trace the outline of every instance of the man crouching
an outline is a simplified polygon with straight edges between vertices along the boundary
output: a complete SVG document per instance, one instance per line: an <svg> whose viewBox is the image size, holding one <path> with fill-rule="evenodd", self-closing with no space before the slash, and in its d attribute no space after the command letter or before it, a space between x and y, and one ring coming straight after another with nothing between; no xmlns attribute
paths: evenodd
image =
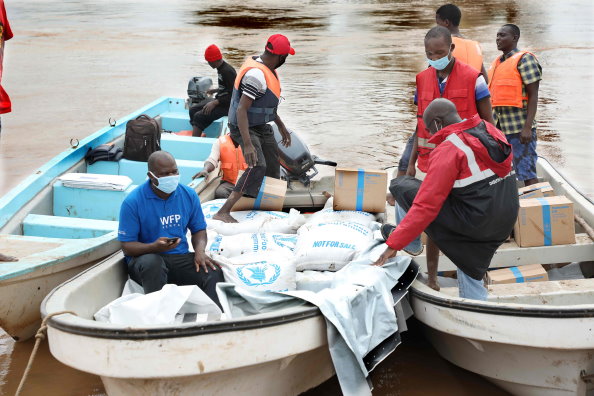
<svg viewBox="0 0 594 396"><path fill-rule="evenodd" d="M459 297L481 300L487 300L487 292L482 280L497 249L511 233L517 217L519 205L516 183L512 170L512 150L503 133L491 124L480 119L478 115L466 120L461 119L453 103L446 99L434 99L424 112L423 120L431 136L429 142L437 146L429 156L429 166L424 182L409 176L401 176L391 185L391 191L399 205L408 212L403 221L393 229L386 242L388 246L374 265L382 265L424 230L443 253L458 267ZM437 262L428 262L428 285L439 291L437 280Z"/></svg>

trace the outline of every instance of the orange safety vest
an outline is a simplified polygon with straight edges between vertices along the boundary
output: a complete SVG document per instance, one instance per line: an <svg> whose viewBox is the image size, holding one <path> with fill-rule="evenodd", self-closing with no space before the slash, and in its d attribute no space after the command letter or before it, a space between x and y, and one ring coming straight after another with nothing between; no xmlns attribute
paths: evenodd
<svg viewBox="0 0 594 396"><path fill-rule="evenodd" d="M219 137L219 145L221 167L223 174L222 179L232 184L236 183L239 170L244 170L248 168L247 164L246 164L242 153L241 146L236 148L230 136L226 135Z"/></svg>
<svg viewBox="0 0 594 396"><path fill-rule="evenodd" d="M482 51L478 42L471 40L458 37L452 36L452 40L455 45L454 50L452 54L456 59L461 61L472 67L481 73L483 62L483 58Z"/></svg>
<svg viewBox="0 0 594 396"><path fill-rule="evenodd" d="M524 51L520 51L510 57L502 62L500 55L495 59L488 70L489 84L489 89L491 96L491 102L493 107L507 106L521 108L523 107L523 101L529 99L523 92L523 85L521 76L518 70L517 66L523 55L530 52Z"/></svg>
<svg viewBox="0 0 594 396"><path fill-rule="evenodd" d="M264 74L267 86L265 95L253 101L251 106L247 111L249 126L262 125L275 120L278 104L280 103L281 87L278 75L262 63L258 62L252 57L248 57L240 69L235 80L229 111L228 122L234 126L238 126L236 114L242 93L240 89L241 81L247 71L254 68L260 69Z"/></svg>

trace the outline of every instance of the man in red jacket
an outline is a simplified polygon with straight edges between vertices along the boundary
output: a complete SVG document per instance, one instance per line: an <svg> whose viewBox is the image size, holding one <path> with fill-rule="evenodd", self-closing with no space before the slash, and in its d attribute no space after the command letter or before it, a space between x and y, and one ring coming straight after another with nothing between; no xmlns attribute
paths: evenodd
<svg viewBox="0 0 594 396"><path fill-rule="evenodd" d="M503 133L477 115L462 121L453 103L446 99L435 99L426 109L423 115L423 121L430 135L429 143L435 146L429 157L426 177L423 182L410 176L401 176L389 187L396 200L407 212L406 218L390 233L386 243L388 247L374 265L382 265L424 230L445 255L458 267L459 292L461 297L486 301L487 293L482 281L495 251L511 233L517 216L519 204L516 184L512 169L512 150ZM430 287L439 290L437 279L437 260L433 263L427 262Z"/></svg>

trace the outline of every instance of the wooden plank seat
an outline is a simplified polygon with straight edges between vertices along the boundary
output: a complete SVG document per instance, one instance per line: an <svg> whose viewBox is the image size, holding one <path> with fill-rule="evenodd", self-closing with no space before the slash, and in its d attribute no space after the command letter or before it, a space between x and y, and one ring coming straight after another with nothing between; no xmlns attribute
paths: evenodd
<svg viewBox="0 0 594 396"><path fill-rule="evenodd" d="M88 238L94 238L117 230L118 226L118 221L100 220L92 219L34 214L28 214L23 221L23 234L27 236L33 236L53 238L77 239Z"/></svg>
<svg viewBox="0 0 594 396"><path fill-rule="evenodd" d="M594 256L594 242L584 233L576 233L576 244L533 247L519 247L514 240L504 243L496 252L491 262L490 269L494 268L535 264L551 264L573 262L590 261ZM439 271L445 271L456 270L457 268L449 259L440 253L439 267ZM422 271L426 271L426 256L423 254L413 258L422 267ZM406 254L403 251L398 254Z"/></svg>
<svg viewBox="0 0 594 396"><path fill-rule="evenodd" d="M119 217L119 213L121 204L125 198L137 185L132 184L124 191L100 190L64 187L61 182L58 181L53 184L53 215L58 216L102 220L117 221Z"/></svg>

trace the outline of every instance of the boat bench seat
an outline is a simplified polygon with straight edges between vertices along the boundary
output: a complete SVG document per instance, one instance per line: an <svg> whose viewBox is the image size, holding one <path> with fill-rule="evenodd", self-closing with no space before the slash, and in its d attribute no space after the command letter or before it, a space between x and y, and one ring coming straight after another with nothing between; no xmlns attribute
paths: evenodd
<svg viewBox="0 0 594 396"><path fill-rule="evenodd" d="M117 162L113 161L98 161L91 165L87 165L87 173L113 174L126 175L132 179L133 184L138 185L146 182L148 169L147 162L134 161L123 159ZM188 185L192 180L192 176L204 168L204 161L198 161L177 159L176 161L180 176L180 183Z"/></svg>
<svg viewBox="0 0 594 396"><path fill-rule="evenodd" d="M182 160L205 161L210 155L213 143L217 140L214 138L205 138L186 136L181 136L170 134L163 134L161 138L161 149L170 153L178 160Z"/></svg>
<svg viewBox="0 0 594 396"><path fill-rule="evenodd" d="M189 119L189 112L184 109L184 111L167 112L161 113L159 121L162 129L166 131L177 132L184 130L191 130L192 126ZM215 138L220 136L226 122L226 117L221 117L223 118L214 121L203 131L206 135L206 137Z"/></svg>
<svg viewBox="0 0 594 396"><path fill-rule="evenodd" d="M58 216L102 220L117 221L119 217L119 213L121 204L126 197L133 189L137 187L135 184L130 185L125 191L99 190L64 187L60 181L56 181L53 186L53 215Z"/></svg>
<svg viewBox="0 0 594 396"><path fill-rule="evenodd" d="M118 221L100 220L46 215L28 214L23 221L23 234L27 236L32 236L54 238L76 239L91 238L98 237L110 232L116 231L118 227Z"/></svg>

